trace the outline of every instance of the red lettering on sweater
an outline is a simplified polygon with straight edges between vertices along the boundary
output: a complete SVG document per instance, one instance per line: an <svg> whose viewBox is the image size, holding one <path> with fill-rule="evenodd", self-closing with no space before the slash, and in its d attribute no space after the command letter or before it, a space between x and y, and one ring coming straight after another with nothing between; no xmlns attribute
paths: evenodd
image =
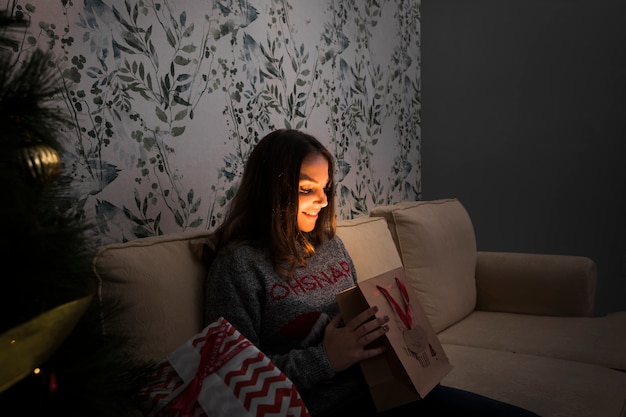
<svg viewBox="0 0 626 417"><path fill-rule="evenodd" d="M290 291L289 286L284 284L274 284L270 289L269 294L270 298L271 298L275 300L280 300L285 298L289 295Z"/></svg>
<svg viewBox="0 0 626 417"><path fill-rule="evenodd" d="M303 294L306 292L300 280L293 280L295 281L290 281L289 286L292 292L297 295L298 293Z"/></svg>
<svg viewBox="0 0 626 417"><path fill-rule="evenodd" d="M340 262L340 266L342 269L346 274L346 275L350 275L350 266L348 262L344 260Z"/></svg>
<svg viewBox="0 0 626 417"><path fill-rule="evenodd" d="M296 296L300 296L311 291L319 290L329 285L334 285L339 280L343 278L351 278L350 271L350 266L346 260L339 262L338 267L330 266L330 275L325 271L320 271L319 274L313 274L304 276L292 281L283 283L277 283L272 286L269 291L270 298L274 300L281 300L286 298L291 295Z"/></svg>
<svg viewBox="0 0 626 417"><path fill-rule="evenodd" d="M305 291L309 291L313 290L318 287L318 283L314 276L304 276L298 280L305 289Z"/></svg>

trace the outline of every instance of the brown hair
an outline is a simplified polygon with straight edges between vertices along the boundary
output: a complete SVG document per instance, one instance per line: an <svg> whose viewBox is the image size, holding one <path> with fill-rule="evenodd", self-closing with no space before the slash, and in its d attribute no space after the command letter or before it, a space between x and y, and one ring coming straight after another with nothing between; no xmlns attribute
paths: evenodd
<svg viewBox="0 0 626 417"><path fill-rule="evenodd" d="M237 192L229 204L222 223L212 235L218 250L230 242L245 242L255 245L268 246L275 270L281 275L290 278L297 267L306 265L306 258L314 253L316 245L334 236L336 228L334 189L334 168L333 155L314 137L298 130L282 129L271 132L260 140L251 153L245 167ZM329 182L326 190L328 205L321 210L314 229L310 233L304 234L299 231L297 223L300 171L303 160L313 154L321 154L327 159L329 167Z"/></svg>

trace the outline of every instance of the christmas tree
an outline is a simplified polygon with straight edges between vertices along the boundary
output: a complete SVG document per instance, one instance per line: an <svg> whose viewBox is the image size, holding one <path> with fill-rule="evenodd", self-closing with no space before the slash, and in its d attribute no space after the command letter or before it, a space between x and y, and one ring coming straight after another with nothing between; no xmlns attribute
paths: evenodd
<svg viewBox="0 0 626 417"><path fill-rule="evenodd" d="M71 184L62 176L63 137L73 130L57 99L59 80L50 54L37 49L25 56L11 35L16 28L27 26L23 21L5 12L0 14L0 178L4 202L0 207L0 250L3 268L0 295L0 410L16 410L20 415L34 416L46 413L67 416L115 416L138 415L141 409L137 396L144 375L151 365L132 361L127 340L121 335L102 334L101 320L118 313L121 307L113 300L101 300L96 296L98 284L91 266L95 248L91 247L85 235L89 225L75 212L68 188Z"/></svg>

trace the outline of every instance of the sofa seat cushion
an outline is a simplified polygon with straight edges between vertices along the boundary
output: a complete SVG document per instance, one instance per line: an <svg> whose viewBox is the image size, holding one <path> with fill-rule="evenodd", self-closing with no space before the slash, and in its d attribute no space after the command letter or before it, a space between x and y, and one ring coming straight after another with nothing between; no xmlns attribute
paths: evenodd
<svg viewBox="0 0 626 417"><path fill-rule="evenodd" d="M455 368L442 380L442 384L470 391L523 407L545 417L623 417L626 409L626 373L591 364L539 356L473 347L444 344L444 350Z"/></svg>
<svg viewBox="0 0 626 417"><path fill-rule="evenodd" d="M626 371L626 312L616 312L600 317L562 317L476 311L465 319L438 334L441 343L488 348L503 351L532 354L595 364Z"/></svg>
<svg viewBox="0 0 626 417"><path fill-rule="evenodd" d="M436 332L440 331L464 318L474 310L476 303L476 293L475 272L477 251L474 230L470 217L458 199L442 199L444 200L402 202L394 205L377 207L371 210L370 215L385 217L403 264L410 284L415 290L427 316Z"/></svg>
<svg viewBox="0 0 626 417"><path fill-rule="evenodd" d="M135 345L133 352L139 360L159 361L193 335L199 332L203 327L203 292L204 280L207 273L205 265L192 251L189 244L191 240L204 236L207 232L181 232L134 240L125 243L113 244L99 248L93 261L93 267L99 281L99 295L101 300L112 300L119 302L124 314L120 322L108 321L103 323L104 331L127 335Z"/></svg>
<svg viewBox="0 0 626 417"><path fill-rule="evenodd" d="M401 260L394 243L386 222L384 218L374 218L366 216L361 216L354 219L337 221L337 234L343 242L355 265L358 280L361 281L375 276L402 266Z"/></svg>

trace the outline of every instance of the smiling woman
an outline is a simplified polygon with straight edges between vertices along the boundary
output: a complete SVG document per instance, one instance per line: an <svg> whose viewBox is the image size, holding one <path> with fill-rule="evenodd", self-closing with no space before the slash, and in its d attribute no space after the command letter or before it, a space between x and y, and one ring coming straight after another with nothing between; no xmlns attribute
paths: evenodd
<svg viewBox="0 0 626 417"><path fill-rule="evenodd" d="M302 232L309 232L314 229L318 216L319 211L328 205L327 193L329 192L329 161L325 155L316 153L304 159L302 163L299 184L299 192L298 215L297 219L298 229Z"/></svg>
<svg viewBox="0 0 626 417"><path fill-rule="evenodd" d="M332 186L334 182L334 164L332 154L314 137L301 131L284 129L271 132L256 145L246 164L238 190L228 207L224 221L214 232L218 247L230 243L234 240L250 242L257 246L269 246L274 267L285 277L291 277L295 268L306 265L306 258L315 252L314 247L333 235L335 226L335 201Z"/></svg>
<svg viewBox="0 0 626 417"><path fill-rule="evenodd" d="M245 166L240 186L227 209L225 218L213 236L217 254L210 268L205 287L205 326L223 317L271 359L296 386L313 417L356 415L371 417L378 415L367 384L358 362L384 353L384 345L364 348L387 333L389 316L376 316L379 307L372 306L350 320L345 320L339 313L336 294L356 285L357 279L354 263L336 232L334 186L334 163L331 153L314 137L299 130L277 130L263 137L253 150ZM426 398L385 412L385 416L405 415L498 416L527 417L536 415L519 408L468 392L442 386L432 389Z"/></svg>

